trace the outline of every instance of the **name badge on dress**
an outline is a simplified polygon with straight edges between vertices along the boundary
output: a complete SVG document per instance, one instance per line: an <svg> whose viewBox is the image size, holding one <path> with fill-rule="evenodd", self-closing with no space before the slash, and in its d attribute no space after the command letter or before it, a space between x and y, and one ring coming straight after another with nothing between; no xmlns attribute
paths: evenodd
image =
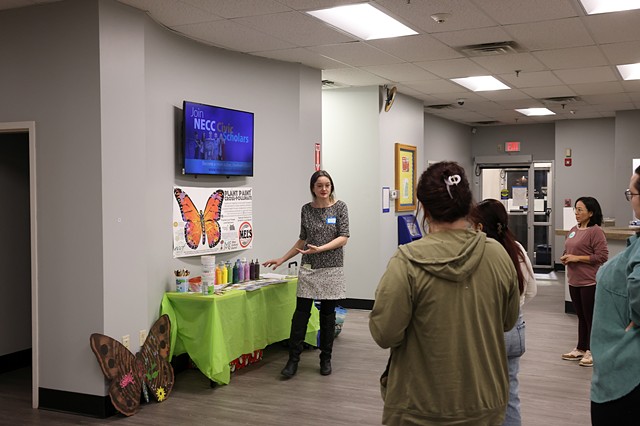
<svg viewBox="0 0 640 426"><path fill-rule="evenodd" d="M328 224L336 224L337 220L336 222L336 217L334 216L330 216L332 217L327 217L326 222Z"/></svg>
<svg viewBox="0 0 640 426"><path fill-rule="evenodd" d="M575 230L574 232L573 230L568 236L568 238L573 238L576 234Z"/></svg>

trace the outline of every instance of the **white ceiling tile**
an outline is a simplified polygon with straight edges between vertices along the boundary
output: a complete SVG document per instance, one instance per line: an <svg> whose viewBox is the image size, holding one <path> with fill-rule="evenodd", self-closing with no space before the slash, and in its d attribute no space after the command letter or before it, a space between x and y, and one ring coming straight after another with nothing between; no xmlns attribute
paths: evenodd
<svg viewBox="0 0 640 426"><path fill-rule="evenodd" d="M601 49L612 64L618 65L623 64L636 63L640 63L640 40L635 41L619 43L604 44L600 46Z"/></svg>
<svg viewBox="0 0 640 426"><path fill-rule="evenodd" d="M502 25L531 22L537 22L577 16L575 9L572 6L572 2L568 0L509 0L505 2L504 0L483 0L477 3L481 9L495 20Z"/></svg>
<svg viewBox="0 0 640 426"><path fill-rule="evenodd" d="M495 22L472 3L467 0L440 0L418 1L407 2L406 0L377 0L376 2L385 10L398 19L411 27L420 29L428 33L432 33L472 28L487 27L495 24ZM437 13L446 13L450 14L444 23L438 23L430 17Z"/></svg>
<svg viewBox="0 0 640 426"><path fill-rule="evenodd" d="M631 41L636 41L640 39L640 10L631 10L629 11L592 15L583 18L593 37L597 43L602 44Z"/></svg>
<svg viewBox="0 0 640 426"><path fill-rule="evenodd" d="M479 92L475 92L480 96L486 99L494 101L512 100L523 99L528 99L528 96L523 92L519 90L515 89L508 89L510 90L487 91Z"/></svg>
<svg viewBox="0 0 640 426"><path fill-rule="evenodd" d="M490 74L487 70L469 59L463 58L458 59L444 60L438 61L416 62L416 65L440 77L449 79L463 77L477 76Z"/></svg>
<svg viewBox="0 0 640 426"><path fill-rule="evenodd" d="M402 63L398 64L380 65L377 66L363 67L364 70L380 76L391 81L402 82L407 81L407 82L419 80L426 80L437 79L438 77L415 65L410 63Z"/></svg>
<svg viewBox="0 0 640 426"><path fill-rule="evenodd" d="M529 53L520 53L516 54L493 55L469 58L494 74L502 74L519 70L522 72L530 72L546 70L547 68L532 55Z"/></svg>
<svg viewBox="0 0 640 426"><path fill-rule="evenodd" d="M589 95L581 96L581 99L585 102L589 104L596 105L602 105L615 104L623 102L632 102L628 95L624 94L622 96L617 94L596 94L594 95Z"/></svg>
<svg viewBox="0 0 640 426"><path fill-rule="evenodd" d="M234 19L234 21L240 24L281 39L293 41L300 47L342 43L357 41L355 37L351 36L339 31L314 18L309 15L294 11L290 12L278 13Z"/></svg>
<svg viewBox="0 0 640 426"><path fill-rule="evenodd" d="M555 97L576 96L576 93L571 90L568 86L562 85L557 86L537 87L522 89L522 91L533 98L537 99L541 99Z"/></svg>
<svg viewBox="0 0 640 426"><path fill-rule="evenodd" d="M412 62L434 60L441 60L462 57L460 53L428 35L415 35L391 39L370 40L368 43L382 50L389 52L405 61Z"/></svg>
<svg viewBox="0 0 640 426"><path fill-rule="evenodd" d="M611 67L607 66L603 66L599 67L583 68L578 69L560 70L556 70L555 73L565 84L569 84L590 83L595 82L616 81L618 78Z"/></svg>
<svg viewBox="0 0 640 426"><path fill-rule="evenodd" d="M501 80L511 87L516 88L523 88L547 86L554 86L563 84L551 71L539 71L537 72L526 72L502 74L498 75Z"/></svg>
<svg viewBox="0 0 640 426"><path fill-rule="evenodd" d="M383 85L389 83L388 81L380 77L357 68L344 68L340 69L322 70L322 79L325 80L338 81L345 84L355 86Z"/></svg>
<svg viewBox="0 0 640 426"><path fill-rule="evenodd" d="M597 82L593 83L573 84L568 85L577 95L581 96L586 95L614 93L624 93L624 88L621 82L615 81L611 81L609 82Z"/></svg>
<svg viewBox="0 0 640 426"><path fill-rule="evenodd" d="M175 3L182 2L195 6L201 9L218 15L228 19L248 16L265 15L281 12L290 11L290 8L275 0L235 0L231 1L227 0L183 0L175 1Z"/></svg>
<svg viewBox="0 0 640 426"><path fill-rule="evenodd" d="M175 26L174 29L187 35L193 38L212 45L241 52L255 52L290 48L297 47L291 43L276 38L238 24L229 20L223 20L212 23L191 24Z"/></svg>
<svg viewBox="0 0 640 426"><path fill-rule="evenodd" d="M505 30L510 33L515 41L525 48L532 51L539 50L593 45L594 41L579 18L569 18L556 20L525 24L517 24L505 26Z"/></svg>
<svg viewBox="0 0 640 426"><path fill-rule="evenodd" d="M446 80L427 80L429 81L415 82L408 82L404 83L404 85L423 93L430 94L453 93L459 93L463 95L468 92L462 87L456 84L450 82Z"/></svg>
<svg viewBox="0 0 640 426"><path fill-rule="evenodd" d="M333 59L355 67L399 63L403 62L398 58L388 54L363 42L352 42L330 45L314 46L308 49L319 53Z"/></svg>
<svg viewBox="0 0 640 426"><path fill-rule="evenodd" d="M129 5L138 9L145 10L155 20L168 27L187 24L216 21L224 18L214 13L208 12L197 7L177 1L169 0L121 0L121 2Z"/></svg>
<svg viewBox="0 0 640 426"><path fill-rule="evenodd" d="M345 64L335 61L322 55L303 48L294 48L292 49L286 49L258 52L254 55L272 59L284 61L288 62L301 63L316 69L333 69L346 67Z"/></svg>
<svg viewBox="0 0 640 426"><path fill-rule="evenodd" d="M584 46L568 49L558 49L533 52L533 55L541 62L551 69L566 69L607 65L608 61L598 47L594 46Z"/></svg>

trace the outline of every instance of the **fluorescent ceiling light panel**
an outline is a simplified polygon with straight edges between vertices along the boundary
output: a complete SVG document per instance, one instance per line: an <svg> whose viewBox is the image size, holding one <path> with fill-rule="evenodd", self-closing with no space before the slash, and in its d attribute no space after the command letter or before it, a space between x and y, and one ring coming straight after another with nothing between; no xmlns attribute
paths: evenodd
<svg viewBox="0 0 640 426"><path fill-rule="evenodd" d="M555 113L550 110L546 108L528 108L524 109L516 109L516 111L524 115L529 116L538 116L555 115Z"/></svg>
<svg viewBox="0 0 640 426"><path fill-rule="evenodd" d="M640 0L580 0L585 11L588 15L596 14L614 12L638 9L640 9Z"/></svg>
<svg viewBox="0 0 640 426"><path fill-rule="evenodd" d="M476 77L456 78L450 80L465 87L470 90L475 92L484 91L488 91L503 90L510 89L510 87L504 84L495 78L491 76L474 76Z"/></svg>
<svg viewBox="0 0 640 426"><path fill-rule="evenodd" d="M636 80L640 79L640 63L631 64L619 65L616 66L620 74L624 80Z"/></svg>
<svg viewBox="0 0 640 426"><path fill-rule="evenodd" d="M417 34L417 32L394 19L367 3L362 3L306 12L309 14L364 40L368 40L398 37Z"/></svg>

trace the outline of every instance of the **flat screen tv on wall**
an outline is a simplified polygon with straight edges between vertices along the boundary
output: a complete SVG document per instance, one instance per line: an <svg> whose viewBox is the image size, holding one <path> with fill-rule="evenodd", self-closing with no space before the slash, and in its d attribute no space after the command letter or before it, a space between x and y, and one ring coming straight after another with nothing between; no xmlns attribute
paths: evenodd
<svg viewBox="0 0 640 426"><path fill-rule="evenodd" d="M193 102L184 100L183 105L183 131L182 138L183 174L196 175L246 176L253 176L254 146L254 113Z"/></svg>

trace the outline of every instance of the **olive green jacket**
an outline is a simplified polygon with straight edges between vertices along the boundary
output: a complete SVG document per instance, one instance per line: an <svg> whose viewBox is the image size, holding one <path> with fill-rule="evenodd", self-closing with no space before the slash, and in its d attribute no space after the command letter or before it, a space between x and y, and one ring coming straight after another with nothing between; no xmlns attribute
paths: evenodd
<svg viewBox="0 0 640 426"><path fill-rule="evenodd" d="M503 333L514 327L519 311L519 296L517 276L513 263L502 246L482 233L466 229L428 234L422 239L400 247L390 261L376 291L376 299L368 321L373 338L381 348L390 348L391 359L384 401L383 425L501 425L508 400L508 372Z"/></svg>

